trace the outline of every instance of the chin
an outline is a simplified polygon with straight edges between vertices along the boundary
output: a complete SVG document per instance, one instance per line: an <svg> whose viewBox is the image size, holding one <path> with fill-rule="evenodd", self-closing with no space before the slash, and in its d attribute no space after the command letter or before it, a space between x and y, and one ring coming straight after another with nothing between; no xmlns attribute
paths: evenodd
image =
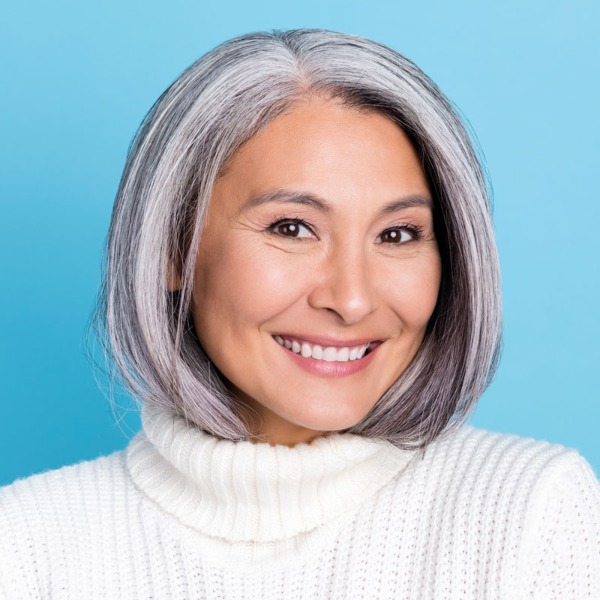
<svg viewBox="0 0 600 600"><path fill-rule="evenodd" d="M375 397L369 399L365 396L350 398L346 394L316 393L291 394L289 390L271 390L272 402L266 398L261 402L256 401L247 393L237 392L236 396L241 402L238 406L245 405L244 418L256 441L267 441L272 444L284 444L289 445L313 439L322 435L347 429L356 425L365 417L377 401ZM288 399L284 406L279 400L284 397ZM264 390L260 390L268 397Z"/></svg>
<svg viewBox="0 0 600 600"><path fill-rule="evenodd" d="M358 407L346 407L345 411L340 404L331 404L331 410L323 411L322 406L316 407L317 409L313 414L307 415L305 411L302 416L298 415L290 416L288 421L298 427L315 432L316 435L344 430L353 427L357 424L365 417L368 412L363 409L358 411Z"/></svg>

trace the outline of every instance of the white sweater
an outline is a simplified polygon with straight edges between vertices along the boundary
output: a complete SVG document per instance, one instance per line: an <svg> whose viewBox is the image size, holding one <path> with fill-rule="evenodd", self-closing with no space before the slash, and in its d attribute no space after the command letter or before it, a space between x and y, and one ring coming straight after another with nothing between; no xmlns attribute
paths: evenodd
<svg viewBox="0 0 600 600"><path fill-rule="evenodd" d="M348 434L334 434L292 447L219 440L167 412L146 409L143 416L144 431L121 453L21 480L0 490L0 599L287 599L380 599L437 600L600 599L600 487L589 466L576 452L548 443L492 433L466 426L420 452L400 451L388 443Z"/></svg>

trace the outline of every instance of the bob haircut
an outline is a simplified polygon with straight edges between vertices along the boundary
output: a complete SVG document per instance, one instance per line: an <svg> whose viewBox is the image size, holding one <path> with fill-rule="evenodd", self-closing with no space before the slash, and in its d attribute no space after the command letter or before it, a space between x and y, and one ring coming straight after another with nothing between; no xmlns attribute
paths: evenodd
<svg viewBox="0 0 600 600"><path fill-rule="evenodd" d="M299 101L314 97L343 103L350 109L381 112L405 131L419 155L434 197L434 223L442 260L442 280L438 301L420 348L407 369L358 424L343 431L386 440L404 449L422 447L465 417L490 381L498 362L501 334L501 315L498 262L485 177L466 130L452 106L435 84L413 63L390 48L360 37L322 30L304 29L242 35L219 46L195 62L163 93L147 114L132 142L116 198L106 247L103 282L96 311L96 325L113 369L136 399L172 409L210 434L233 441L251 437L220 374L197 339L189 313L196 254L213 187L235 151L260 130ZM175 268L180 280L178 292L170 292L168 284Z"/></svg>

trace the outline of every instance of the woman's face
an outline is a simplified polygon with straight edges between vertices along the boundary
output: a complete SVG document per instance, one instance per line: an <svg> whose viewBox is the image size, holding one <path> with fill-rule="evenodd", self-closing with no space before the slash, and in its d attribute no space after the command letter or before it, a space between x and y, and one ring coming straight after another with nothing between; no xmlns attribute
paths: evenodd
<svg viewBox="0 0 600 600"><path fill-rule="evenodd" d="M329 432L347 428L359 422L409 365L420 345L437 300L442 269L432 221L432 197L420 161L405 134L395 123L375 112L359 112L333 102L313 101L300 104L271 123L239 150L215 186L197 257L192 310L195 328L205 351L227 380L242 417L247 421L256 439L290 446Z"/></svg>

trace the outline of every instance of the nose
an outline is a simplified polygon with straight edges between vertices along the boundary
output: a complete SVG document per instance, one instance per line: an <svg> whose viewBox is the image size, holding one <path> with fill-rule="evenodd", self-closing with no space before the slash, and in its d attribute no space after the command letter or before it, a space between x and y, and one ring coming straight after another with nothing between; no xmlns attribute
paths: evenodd
<svg viewBox="0 0 600 600"><path fill-rule="evenodd" d="M378 301L375 283L375 274L369 265L363 249L349 248L345 244L346 248L339 248L324 259L319 265L314 275L314 283L308 296L308 302L311 307L317 309L324 309L336 314L340 321L348 325L358 323L376 310Z"/></svg>

